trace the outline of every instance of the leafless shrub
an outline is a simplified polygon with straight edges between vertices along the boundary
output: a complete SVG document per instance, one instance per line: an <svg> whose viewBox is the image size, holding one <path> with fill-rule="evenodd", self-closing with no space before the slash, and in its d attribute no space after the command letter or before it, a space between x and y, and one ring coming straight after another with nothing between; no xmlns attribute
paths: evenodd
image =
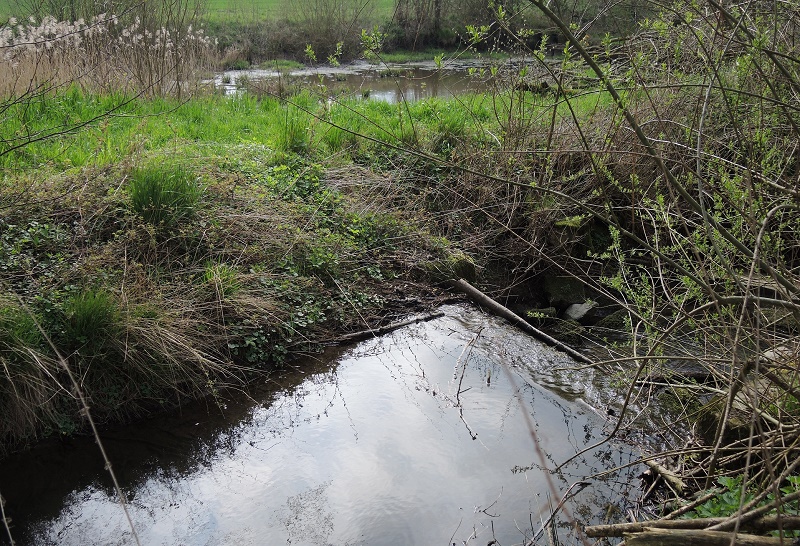
<svg viewBox="0 0 800 546"><path fill-rule="evenodd" d="M471 164L471 170L490 179L492 199L477 200L482 211L514 233L507 259L516 257L521 240L527 244L529 272L552 268L585 279L598 291L626 308L632 316L634 369L627 378L632 381L624 409L659 395L648 378L654 378L673 393L688 385L695 403L686 403L682 417L706 449L678 451L676 464L695 487L707 487L721 473L744 473L760 492L772 488L796 468L800 419L797 400L797 334L800 315L800 236L796 219L800 206L797 143L800 137L797 11L794 3L759 3L725 7L715 2L662 5L662 17L649 21L620 48L597 55L544 2L532 1L568 38L573 69L594 71L602 89L578 91L559 84L545 99L513 90L503 104L518 104L502 114L510 145ZM548 237L556 221L603 227L606 243L603 249L561 246ZM671 370L669 362L690 357L699 367L690 380ZM634 418L624 410L613 436ZM585 94L597 96L597 107L586 109ZM518 187L523 199L504 189L509 183Z"/></svg>

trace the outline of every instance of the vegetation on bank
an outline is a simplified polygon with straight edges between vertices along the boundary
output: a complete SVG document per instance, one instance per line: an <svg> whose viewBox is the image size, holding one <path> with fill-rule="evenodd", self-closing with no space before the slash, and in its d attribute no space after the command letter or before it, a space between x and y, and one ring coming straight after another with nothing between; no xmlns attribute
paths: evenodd
<svg viewBox="0 0 800 546"><path fill-rule="evenodd" d="M171 99L146 100L92 95L73 90L44 99L30 112L8 112L4 129L40 132L65 119L91 118L121 102L125 105L93 128L31 144L17 151L2 150L3 176L0 188L0 264L6 294L0 306L0 349L4 371L0 383L4 449L53 433L69 434L81 428L81 414L61 368L60 355L80 379L96 420L119 420L174 404L180 397L202 395L281 365L290 354L314 351L341 332L363 329L413 310L405 300L423 291L416 284L447 277L460 252L447 239L431 234L435 222L423 215L428 183L397 181L391 171L400 158L396 152L329 126L311 115L326 116L368 136L367 119L377 124L374 137L398 145L412 138L441 148L435 137L442 111L461 116L459 137L466 135L466 113L438 100L405 108L358 101L331 108L308 94L294 97L294 107L272 98L207 96L180 103ZM487 117L476 105L474 116ZM409 115L417 121L412 133Z"/></svg>

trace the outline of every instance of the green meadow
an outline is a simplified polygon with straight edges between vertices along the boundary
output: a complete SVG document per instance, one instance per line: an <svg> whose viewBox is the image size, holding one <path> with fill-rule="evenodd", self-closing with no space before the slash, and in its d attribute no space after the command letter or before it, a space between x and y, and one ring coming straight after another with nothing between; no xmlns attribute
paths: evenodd
<svg viewBox="0 0 800 546"><path fill-rule="evenodd" d="M0 22L7 18L15 14L18 10L16 3L12 0L0 0Z"/></svg>
<svg viewBox="0 0 800 546"><path fill-rule="evenodd" d="M248 21L285 18L294 19L299 16L298 3L287 0L206 0L203 5L204 14L208 19L220 22L229 21ZM391 17L394 7L394 0L369 0L365 6L364 11L371 14L375 20L385 20ZM12 16L27 16L25 5L16 0L0 0L0 18L6 18Z"/></svg>
<svg viewBox="0 0 800 546"><path fill-rule="evenodd" d="M205 9L208 19L221 21L230 20L238 21L247 20L282 19L297 19L303 12L297 9L302 7L302 3L285 0L206 0ZM393 12L394 0L368 0L364 7L364 12L370 14L375 20L385 20L390 18Z"/></svg>

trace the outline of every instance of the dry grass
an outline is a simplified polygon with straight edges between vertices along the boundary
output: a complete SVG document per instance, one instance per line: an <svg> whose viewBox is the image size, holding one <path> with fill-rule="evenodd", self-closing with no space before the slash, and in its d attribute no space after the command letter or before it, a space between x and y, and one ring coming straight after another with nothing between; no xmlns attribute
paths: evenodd
<svg viewBox="0 0 800 546"><path fill-rule="evenodd" d="M0 67L1 95L12 101L49 90L55 90L75 84L86 90L109 93L127 93L132 92L152 94L178 93L194 82L193 74L208 60L213 44L211 39L203 34L203 30L183 21L176 27L159 25L158 17L142 18L127 13L123 17L101 14L88 21L58 21L50 17L19 22L12 18L0 30Z"/></svg>

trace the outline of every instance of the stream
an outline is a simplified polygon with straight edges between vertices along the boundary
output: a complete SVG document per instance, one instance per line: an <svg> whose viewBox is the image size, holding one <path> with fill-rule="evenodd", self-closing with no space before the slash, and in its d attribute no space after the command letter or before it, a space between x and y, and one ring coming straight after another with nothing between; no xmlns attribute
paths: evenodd
<svg viewBox="0 0 800 546"><path fill-rule="evenodd" d="M441 69L432 61L384 64L376 65L363 60L339 66L310 67L284 72L268 69L229 70L216 75L212 83L228 95L239 93L243 87L251 84L262 85L268 88L280 80L283 87L308 89L321 95L341 98L348 96L394 103L422 100L433 97L448 98L468 92L482 92L487 90L486 79L470 76L470 69L487 70L487 62L478 60L454 61L450 60Z"/></svg>
<svg viewBox="0 0 800 546"><path fill-rule="evenodd" d="M102 438L120 482L133 525L142 545L485 545L494 540L501 546L552 543L546 532L538 532L570 485L582 481L556 516L551 530L564 545L577 543L572 521L589 524L618 520L641 494L637 478L642 469L635 464L601 478L595 475L632 462L639 456L625 444L609 442L568 463L557 474L549 471L603 437L611 424L584 401L597 395L601 380L565 355L543 345L503 322L469 306L443 306L444 317L410 326L351 347L332 349L248 391L220 394L218 398L186 406L178 413L103 433ZM14 540L20 545L136 544L95 442L86 437L44 446L5 461L0 466L0 493L5 499Z"/></svg>

